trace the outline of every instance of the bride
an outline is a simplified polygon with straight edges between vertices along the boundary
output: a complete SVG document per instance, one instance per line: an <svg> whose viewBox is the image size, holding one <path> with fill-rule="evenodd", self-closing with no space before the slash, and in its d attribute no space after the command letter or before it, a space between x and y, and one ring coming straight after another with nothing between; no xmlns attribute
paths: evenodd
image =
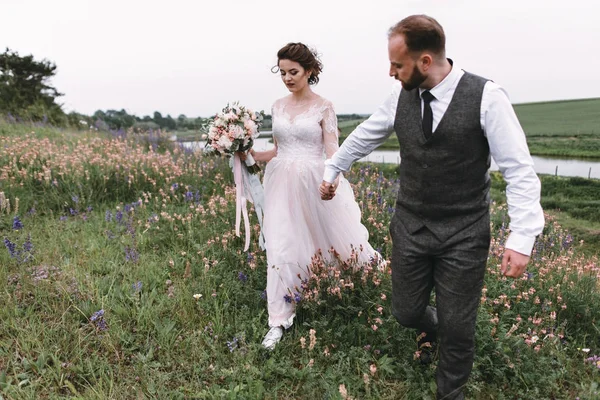
<svg viewBox="0 0 600 400"><path fill-rule="evenodd" d="M336 189L333 200L322 201L318 190L322 180L325 156L329 159L338 148L338 135L337 118L331 102L313 92L310 86L318 83L322 65L315 53L302 43L289 43L278 51L278 63L273 72L279 71L283 82L291 94L275 102L272 108L274 149L268 151L251 153L256 161L268 162L264 177L264 190L265 196L263 230L265 237L267 261L267 294L269 322L270 329L261 344L271 351L281 339L284 330L292 325L295 314L295 300L300 294L301 281L308 277L308 270L311 258L320 248L325 254L332 246L344 260L350 256L352 245L356 249L362 247L359 261L367 262L380 255L368 244L368 231L361 223L361 212L354 198L351 186L345 178L340 176L334 183Z"/></svg>

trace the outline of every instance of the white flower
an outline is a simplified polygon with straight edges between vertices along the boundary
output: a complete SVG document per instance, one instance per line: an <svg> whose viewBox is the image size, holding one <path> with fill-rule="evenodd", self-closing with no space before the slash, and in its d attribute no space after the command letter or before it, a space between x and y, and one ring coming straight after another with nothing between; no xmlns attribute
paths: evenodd
<svg viewBox="0 0 600 400"><path fill-rule="evenodd" d="M230 149L232 145L232 142L225 134L218 139L217 144L221 147L227 150L229 150Z"/></svg>
<svg viewBox="0 0 600 400"><path fill-rule="evenodd" d="M217 117L213 123L214 126L217 127L223 127L227 125L227 123L225 120L223 115L221 115Z"/></svg>
<svg viewBox="0 0 600 400"><path fill-rule="evenodd" d="M247 118L244 122L244 126L250 135L254 137L258 131L257 126L252 120L248 119Z"/></svg>
<svg viewBox="0 0 600 400"><path fill-rule="evenodd" d="M198 299L202 298L202 294L194 294L193 297L195 300L200 300Z"/></svg>
<svg viewBox="0 0 600 400"><path fill-rule="evenodd" d="M536 335L533 335L531 339L532 343L536 343L539 339L540 338Z"/></svg>
<svg viewBox="0 0 600 400"><path fill-rule="evenodd" d="M583 347L582 352L589 353L590 351L590 349L588 348L584 348Z"/></svg>
<svg viewBox="0 0 600 400"><path fill-rule="evenodd" d="M240 125L235 125L231 124L230 126L229 124L229 136L233 138L234 139L243 139L245 135L244 129L239 126Z"/></svg>

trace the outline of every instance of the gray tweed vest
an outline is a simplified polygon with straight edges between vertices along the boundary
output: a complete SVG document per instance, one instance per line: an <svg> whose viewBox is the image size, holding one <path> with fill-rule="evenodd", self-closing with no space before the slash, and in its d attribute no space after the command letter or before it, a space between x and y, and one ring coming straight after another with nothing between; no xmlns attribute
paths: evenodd
<svg viewBox="0 0 600 400"><path fill-rule="evenodd" d="M411 234L425 226L437 236L440 240L444 241L489 213L489 196L490 180L488 172L490 165L490 155L488 143L483 133L480 121L480 112L483 89L487 79L465 72L458 85L448 108L430 139L426 139L422 130L421 101L418 89L401 91L397 108L394 128L399 139L401 159L400 170L400 187L396 207L397 216Z"/></svg>

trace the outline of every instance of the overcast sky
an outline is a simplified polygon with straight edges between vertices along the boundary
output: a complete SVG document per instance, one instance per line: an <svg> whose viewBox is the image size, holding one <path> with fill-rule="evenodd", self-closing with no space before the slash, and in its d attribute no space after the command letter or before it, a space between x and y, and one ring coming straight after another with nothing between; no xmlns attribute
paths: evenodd
<svg viewBox="0 0 600 400"><path fill-rule="evenodd" d="M338 113L372 113L386 96L393 81L388 75L387 29L407 15L424 13L436 18L444 27L447 37L447 54L461 68L494 80L507 89L513 103L579 98L600 97L600 32L597 1L588 0L430 0L426 1L408 0L206 0L200 1L166 0L0 0L0 52L8 47L22 55L33 54L36 59L45 58L57 64L58 72L52 83L61 92L65 110L90 114L99 109L124 109L139 116L159 111L165 115L210 116L229 102L238 100L250 108L269 110L274 100L288 93L277 75L271 73L277 50L290 41L300 41L317 48L324 65L321 81L313 90L332 101Z"/></svg>

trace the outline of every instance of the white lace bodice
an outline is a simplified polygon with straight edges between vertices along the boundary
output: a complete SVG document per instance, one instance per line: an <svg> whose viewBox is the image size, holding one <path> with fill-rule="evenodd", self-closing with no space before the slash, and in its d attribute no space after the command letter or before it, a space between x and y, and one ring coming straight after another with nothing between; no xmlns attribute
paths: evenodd
<svg viewBox="0 0 600 400"><path fill-rule="evenodd" d="M338 148L338 136L337 117L330 101L320 98L315 102L296 113L292 107L287 106L285 100L280 100L275 103L272 109L273 127L273 134L277 148L277 157L289 159L318 158L323 159L324 154L329 159Z"/></svg>

